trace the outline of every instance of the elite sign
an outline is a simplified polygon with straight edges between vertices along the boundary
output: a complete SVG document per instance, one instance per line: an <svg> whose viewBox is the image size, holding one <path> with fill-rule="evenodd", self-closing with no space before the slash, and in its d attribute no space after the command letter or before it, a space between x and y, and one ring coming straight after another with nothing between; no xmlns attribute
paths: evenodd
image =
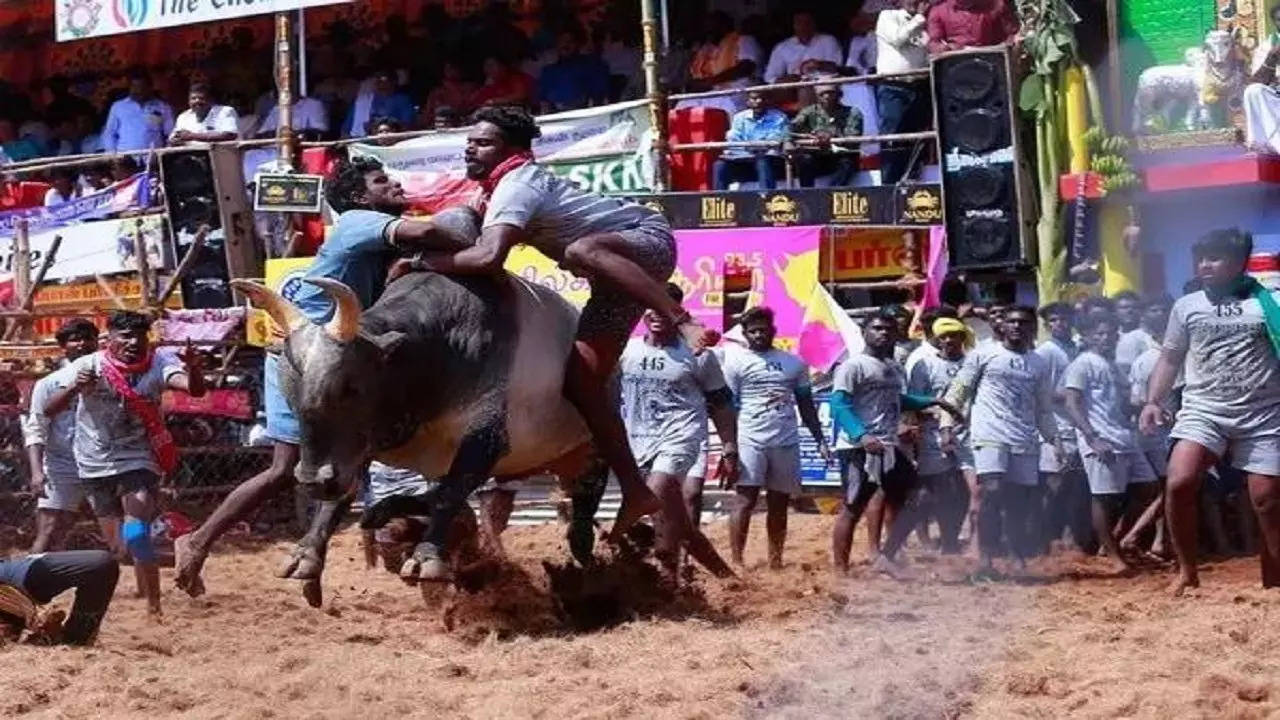
<svg viewBox="0 0 1280 720"><path fill-rule="evenodd" d="M144 30L222 20L246 16L342 3L351 0L55 0L55 36L57 41L67 41Z"/></svg>

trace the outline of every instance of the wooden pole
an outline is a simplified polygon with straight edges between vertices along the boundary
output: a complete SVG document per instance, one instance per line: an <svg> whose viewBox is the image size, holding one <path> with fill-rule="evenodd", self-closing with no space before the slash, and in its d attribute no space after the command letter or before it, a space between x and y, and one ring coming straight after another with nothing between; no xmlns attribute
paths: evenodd
<svg viewBox="0 0 1280 720"><path fill-rule="evenodd" d="M292 125L292 110L293 98L291 20L289 12L280 12L275 15L276 27L276 68L278 99L277 143L280 163L289 172L295 167L294 158L294 135Z"/></svg>
<svg viewBox="0 0 1280 720"><path fill-rule="evenodd" d="M157 308L163 308L169 298L179 286L180 282L194 264L206 240L207 235L211 229L208 225L202 225L198 230L186 254L178 265L173 274L169 279L165 287L157 299L156 304Z"/></svg>
<svg viewBox="0 0 1280 720"><path fill-rule="evenodd" d="M1119 135L1127 134L1124 130L1125 107L1122 95L1121 69L1122 63L1118 26L1119 22L1118 0L1106 0L1105 6L1106 14L1108 47L1106 57L1107 66L1108 100L1111 106L1110 113L1103 113L1110 118L1112 131Z"/></svg>
<svg viewBox="0 0 1280 720"><path fill-rule="evenodd" d="M666 93L662 87L658 68L661 54L657 13L655 0L640 0L644 54L643 64L646 92L650 109L651 121L654 137L654 157L655 167L654 190L660 192L666 190L669 185L667 104Z"/></svg>
<svg viewBox="0 0 1280 720"><path fill-rule="evenodd" d="M34 279L30 283L19 307L20 311L29 314L33 306L35 296L48 271L54 262L62 240L62 235L56 235L51 244ZM4 333L3 339L7 341L20 334L19 329L29 329L32 315L25 318L15 318Z"/></svg>
<svg viewBox="0 0 1280 720"><path fill-rule="evenodd" d="M117 295L110 283L102 274L96 274L95 279L99 286L117 309L127 309L127 305L124 300Z"/></svg>
<svg viewBox="0 0 1280 720"><path fill-rule="evenodd" d="M19 298L24 298L30 289L31 283L31 263L28 221L24 218L18 221L15 234L14 271L14 297Z"/></svg>
<svg viewBox="0 0 1280 720"><path fill-rule="evenodd" d="M141 303L144 310L152 308L152 301L154 290L143 231L143 221L140 217L135 219L134 240L135 257L140 281Z"/></svg>

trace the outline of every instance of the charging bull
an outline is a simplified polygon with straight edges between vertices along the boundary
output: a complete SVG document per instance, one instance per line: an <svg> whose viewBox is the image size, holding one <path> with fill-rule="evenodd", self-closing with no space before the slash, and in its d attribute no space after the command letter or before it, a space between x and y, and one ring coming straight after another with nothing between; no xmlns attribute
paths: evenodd
<svg viewBox="0 0 1280 720"><path fill-rule="evenodd" d="M432 527L400 571L406 579L443 580L448 572L441 556L449 523L433 521L436 516L448 517L486 479L552 472L573 480L595 472L601 482L586 483L594 502L578 503L574 513L592 515L603 491L603 473L593 459L587 426L562 393L565 364L572 347L579 312L552 290L509 275L451 277L419 271L395 280L373 306L363 312L354 292L338 281L320 278L306 280L323 289L336 304L332 320L321 326L275 292L254 282L233 283L288 331L280 364L281 389L300 420L302 434L296 479L324 501L283 576L314 581L322 572L326 547L370 458L441 479L439 494L423 499L399 498L366 511L365 525L377 525L398 514L432 514ZM584 559L580 540L573 548L576 557ZM592 537L587 532L585 556L589 557Z"/></svg>

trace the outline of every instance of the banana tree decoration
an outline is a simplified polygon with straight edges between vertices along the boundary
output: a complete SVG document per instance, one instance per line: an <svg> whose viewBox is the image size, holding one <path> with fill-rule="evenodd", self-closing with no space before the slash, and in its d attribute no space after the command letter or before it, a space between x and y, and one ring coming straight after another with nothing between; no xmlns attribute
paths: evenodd
<svg viewBox="0 0 1280 720"><path fill-rule="evenodd" d="M1040 207L1040 215L1036 231L1039 260L1038 290L1041 303L1059 300L1062 291L1067 251L1060 232L1058 180L1063 171L1068 150L1065 129L1066 106L1064 88L1065 70L1077 64L1077 50L1073 30L1080 17L1062 0L1018 0L1017 9L1022 24L1023 48L1030 61L1030 72L1023 81L1019 94L1019 108L1034 117L1036 156L1036 173Z"/></svg>

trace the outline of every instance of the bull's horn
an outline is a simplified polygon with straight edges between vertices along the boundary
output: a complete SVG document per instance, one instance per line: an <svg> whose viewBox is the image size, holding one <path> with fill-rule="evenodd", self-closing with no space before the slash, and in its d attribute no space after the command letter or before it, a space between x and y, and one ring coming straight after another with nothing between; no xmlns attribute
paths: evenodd
<svg viewBox="0 0 1280 720"><path fill-rule="evenodd" d="M346 343L355 338L358 331L362 308L360 301L352 289L341 282L328 278L306 278L305 281L319 288L328 294L335 304L335 311L333 317L325 326L326 333L337 342Z"/></svg>
<svg viewBox="0 0 1280 720"><path fill-rule="evenodd" d="M260 283L244 279L235 279L230 282L232 288L245 294L255 306L265 310L279 327L287 333L291 333L307 325L309 321L306 315L292 303L284 298L274 290Z"/></svg>

